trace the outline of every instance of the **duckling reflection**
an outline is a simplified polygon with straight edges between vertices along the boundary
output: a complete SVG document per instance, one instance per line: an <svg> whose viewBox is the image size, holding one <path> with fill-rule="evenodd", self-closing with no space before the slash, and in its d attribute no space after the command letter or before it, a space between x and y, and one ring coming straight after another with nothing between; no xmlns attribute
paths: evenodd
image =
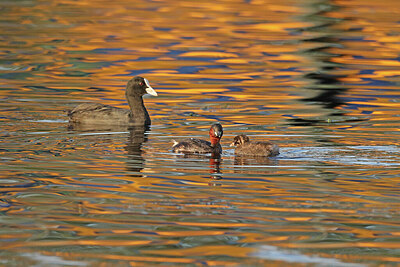
<svg viewBox="0 0 400 267"><path fill-rule="evenodd" d="M270 168L271 166L275 166L279 165L279 160L276 158L272 158L261 156L251 156L235 155L234 160L234 166L233 172L235 173L242 174L240 173L247 174L261 174L272 173L276 172L276 168Z"/></svg>
<svg viewBox="0 0 400 267"><path fill-rule="evenodd" d="M137 126L129 128L129 135L127 144L125 148L127 152L129 161L127 163L126 171L132 172L131 176L136 177L143 177L140 173L144 167L145 161L142 155L143 152L142 149L143 144L148 141L148 135L145 133L149 130L149 126Z"/></svg>
<svg viewBox="0 0 400 267"><path fill-rule="evenodd" d="M245 156L243 155L235 155L234 160L234 165L250 165L248 166L254 165L273 166L275 166L279 164L279 160L276 158L271 158L262 156L252 155ZM246 173L249 172L248 168L247 170L246 168Z"/></svg>

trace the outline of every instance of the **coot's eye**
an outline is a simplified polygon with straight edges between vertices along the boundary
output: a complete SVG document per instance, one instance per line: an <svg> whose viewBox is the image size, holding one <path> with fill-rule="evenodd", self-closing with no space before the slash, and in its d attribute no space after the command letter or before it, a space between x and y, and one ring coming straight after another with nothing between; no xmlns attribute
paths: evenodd
<svg viewBox="0 0 400 267"><path fill-rule="evenodd" d="M144 83L142 82L139 83L140 86L144 86Z"/></svg>

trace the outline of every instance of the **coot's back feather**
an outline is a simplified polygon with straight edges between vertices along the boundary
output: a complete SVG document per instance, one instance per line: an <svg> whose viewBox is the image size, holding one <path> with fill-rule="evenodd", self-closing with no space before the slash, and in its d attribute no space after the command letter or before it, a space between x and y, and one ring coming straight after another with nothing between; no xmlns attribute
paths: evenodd
<svg viewBox="0 0 400 267"><path fill-rule="evenodd" d="M130 110L110 106L97 103L86 103L79 105L72 110L67 113L70 118L70 122L74 123L93 124L104 124L104 118L106 118L112 122L112 124L122 125L129 124L130 114Z"/></svg>

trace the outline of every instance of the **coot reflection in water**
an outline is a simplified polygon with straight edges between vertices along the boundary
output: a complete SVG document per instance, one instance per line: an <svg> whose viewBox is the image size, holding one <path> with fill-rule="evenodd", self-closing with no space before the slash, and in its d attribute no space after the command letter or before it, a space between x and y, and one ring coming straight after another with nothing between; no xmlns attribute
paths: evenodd
<svg viewBox="0 0 400 267"><path fill-rule="evenodd" d="M129 135L126 147L125 148L128 156L128 160L126 169L130 172L130 176L139 177L143 176L140 173L144 167L145 163L145 160L142 155L143 153L142 148L144 143L148 141L148 131L151 129L147 126L137 126L135 127L131 127L127 130L129 130Z"/></svg>

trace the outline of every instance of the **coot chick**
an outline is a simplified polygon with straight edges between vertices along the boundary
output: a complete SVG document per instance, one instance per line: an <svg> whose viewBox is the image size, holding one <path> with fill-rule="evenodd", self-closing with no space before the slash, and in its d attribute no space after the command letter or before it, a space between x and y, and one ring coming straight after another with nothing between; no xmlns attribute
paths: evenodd
<svg viewBox="0 0 400 267"><path fill-rule="evenodd" d="M211 126L209 132L210 140L211 142L205 140L194 138L187 139L183 141L179 142L173 141L174 143L172 148L174 153L195 154L197 153L202 154L207 153L222 154L222 148L220 144L220 140L223 135L223 129L220 123L216 123Z"/></svg>
<svg viewBox="0 0 400 267"><path fill-rule="evenodd" d="M246 135L243 134L236 136L230 146L234 146L236 147L235 152L236 155L247 156L264 156L268 157L271 156L275 156L279 154L279 147L275 144L273 144L269 142L250 142L249 138Z"/></svg>
<svg viewBox="0 0 400 267"><path fill-rule="evenodd" d="M146 94L157 96L156 92L149 84L148 80L138 76L131 79L127 84L125 93L130 109L123 109L107 105L96 103L86 103L78 105L72 110L68 112L69 119L70 123L108 125L125 125L129 126L140 125L151 125L151 120L143 102L142 96Z"/></svg>

